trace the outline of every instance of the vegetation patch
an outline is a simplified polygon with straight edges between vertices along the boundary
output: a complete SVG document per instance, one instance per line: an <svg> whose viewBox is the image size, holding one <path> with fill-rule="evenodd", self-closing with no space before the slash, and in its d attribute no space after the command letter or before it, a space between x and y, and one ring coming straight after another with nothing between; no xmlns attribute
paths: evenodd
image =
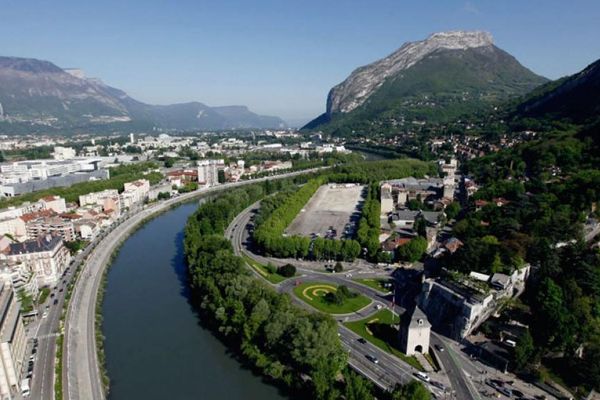
<svg viewBox="0 0 600 400"><path fill-rule="evenodd" d="M276 272L272 272L272 269L262 264L257 262L248 256L244 254L242 257L246 263L248 265L265 279L271 283L277 284L287 279L287 278L281 275Z"/></svg>
<svg viewBox="0 0 600 400"><path fill-rule="evenodd" d="M416 358L411 356L407 356L399 349L399 340L398 331L393 325L399 324L400 317L393 314L390 310L385 309L380 311L371 317L357 321L348 322L343 324L349 329L384 351L397 357L419 370L423 371L423 368Z"/></svg>
<svg viewBox="0 0 600 400"><path fill-rule="evenodd" d="M355 278L354 281L369 287L380 292L385 293L389 293L391 288L392 281L390 279L372 278Z"/></svg>
<svg viewBox="0 0 600 400"><path fill-rule="evenodd" d="M295 286L294 291L295 295L319 311L330 314L346 314L358 311L371 303L370 299L362 295L350 291L344 286L337 286L333 284L314 282L306 282Z"/></svg>

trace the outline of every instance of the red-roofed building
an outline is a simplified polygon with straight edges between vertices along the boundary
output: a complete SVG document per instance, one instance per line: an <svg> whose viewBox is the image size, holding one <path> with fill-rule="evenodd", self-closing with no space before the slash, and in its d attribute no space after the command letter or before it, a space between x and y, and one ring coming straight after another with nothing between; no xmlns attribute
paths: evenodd
<svg viewBox="0 0 600 400"><path fill-rule="evenodd" d="M481 210L484 207L489 203L485 200L479 199L480 200L475 200L475 207L477 211Z"/></svg>

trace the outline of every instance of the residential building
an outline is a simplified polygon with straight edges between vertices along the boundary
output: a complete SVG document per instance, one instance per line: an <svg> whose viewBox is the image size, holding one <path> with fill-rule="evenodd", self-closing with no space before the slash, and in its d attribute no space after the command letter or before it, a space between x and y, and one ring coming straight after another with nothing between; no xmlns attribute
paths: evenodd
<svg viewBox="0 0 600 400"><path fill-rule="evenodd" d="M413 177L386 181L381 182L382 192L382 199L384 199L383 194L384 186L386 191L385 202L385 208L382 203L382 215L384 209L389 211L389 193L391 193L392 201L392 210L405 207L408 200L418 200L426 203L433 204L435 200L441 199L444 193L444 187L443 180L439 178L418 179Z"/></svg>
<svg viewBox="0 0 600 400"><path fill-rule="evenodd" d="M136 204L143 203L148 196L150 188L150 184L148 180L144 179L140 179L132 182L124 183L124 190L120 196L121 208L130 208Z"/></svg>
<svg viewBox="0 0 600 400"><path fill-rule="evenodd" d="M265 171L278 171L283 170L290 169L294 166L293 165L291 161L265 161L262 165L262 169Z"/></svg>
<svg viewBox="0 0 600 400"><path fill-rule="evenodd" d="M166 175L167 180L173 185L178 187L183 186L188 183L195 182L199 182L198 175L198 169L194 170L188 169L182 169L184 170L179 170L168 172Z"/></svg>
<svg viewBox="0 0 600 400"><path fill-rule="evenodd" d="M156 185L151 188L148 194L148 199L151 201L157 200L159 193L169 193L169 195L172 191L172 186L169 182L164 184Z"/></svg>
<svg viewBox="0 0 600 400"><path fill-rule="evenodd" d="M25 361L26 341L27 340L18 302L12 289L4 283L0 283L0 398L5 399L13 398L20 395L20 385L21 375Z"/></svg>
<svg viewBox="0 0 600 400"><path fill-rule="evenodd" d="M18 217L13 217L1 220L0 221L0 235L9 235L16 240L25 240L27 237L26 226L25 222L22 218Z"/></svg>
<svg viewBox="0 0 600 400"><path fill-rule="evenodd" d="M65 199L58 196L46 196L39 200L39 202L44 210L51 210L59 214L67 211Z"/></svg>
<svg viewBox="0 0 600 400"><path fill-rule="evenodd" d="M49 234L56 236L60 236L63 240L68 242L76 240L73 222L69 219L63 219L57 216L44 216L27 222L26 225L27 238L36 238L42 235Z"/></svg>
<svg viewBox="0 0 600 400"><path fill-rule="evenodd" d="M103 191L90 193L83 195L79 196L79 203L82 208L89 205L94 205L101 206L103 211L108 213L112 212L116 212L117 218L120 214L121 202L118 191L115 189L108 189Z"/></svg>
<svg viewBox="0 0 600 400"><path fill-rule="evenodd" d="M202 160L198 162L198 181L200 185L203 185L208 187L216 185L219 183L218 178L218 170L220 167L224 167L224 160L220 159L212 159L210 160Z"/></svg>
<svg viewBox="0 0 600 400"><path fill-rule="evenodd" d="M54 148L53 157L56 160L67 160L72 159L76 157L76 150L70 147L55 146Z"/></svg>
<svg viewBox="0 0 600 400"><path fill-rule="evenodd" d="M392 194L392 186L387 182L383 184L382 183L380 193L381 191L381 215L387 215L394 210L394 202Z"/></svg>
<svg viewBox="0 0 600 400"><path fill-rule="evenodd" d="M11 243L0 258L6 260L10 263L19 264L26 270L36 273L39 286L47 285L51 285L57 282L66 267L70 261L70 254L68 249L64 246L62 238L58 236L44 235L35 239L29 240L19 243Z"/></svg>
<svg viewBox="0 0 600 400"><path fill-rule="evenodd" d="M522 267L514 270L511 275L495 274L491 277L483 274L474 274L460 281L442 278L434 279L426 279L423 284L421 294L418 299L418 304L427 314L435 329L448 336L458 340L467 336L489 317L506 298L519 296L525 290L525 285L530 273L531 266L527 264ZM487 283L488 287L484 289L481 285L482 282Z"/></svg>
<svg viewBox="0 0 600 400"><path fill-rule="evenodd" d="M74 221L73 223L76 234L82 239L87 240L93 240L97 236L101 229L101 225L96 221L92 219L82 219L84 218Z"/></svg>

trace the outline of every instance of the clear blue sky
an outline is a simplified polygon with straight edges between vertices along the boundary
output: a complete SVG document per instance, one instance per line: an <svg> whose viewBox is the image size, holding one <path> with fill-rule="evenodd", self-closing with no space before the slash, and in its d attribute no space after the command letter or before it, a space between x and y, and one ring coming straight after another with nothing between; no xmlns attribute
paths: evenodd
<svg viewBox="0 0 600 400"><path fill-rule="evenodd" d="M491 32L497 45L510 53L535 72L552 79L576 72L600 57L600 0L546 0L435 1L369 0L358 1L332 0L249 0L245 1L157 0L48 1L0 0L0 55L30 57L50 60L62 67L78 67L142 101L159 104L196 100L211 105L245 104L255 111L291 119L311 118L323 111L328 90L343 79L355 68L389 54L404 42L419 40L436 31L463 29L479 29Z"/></svg>

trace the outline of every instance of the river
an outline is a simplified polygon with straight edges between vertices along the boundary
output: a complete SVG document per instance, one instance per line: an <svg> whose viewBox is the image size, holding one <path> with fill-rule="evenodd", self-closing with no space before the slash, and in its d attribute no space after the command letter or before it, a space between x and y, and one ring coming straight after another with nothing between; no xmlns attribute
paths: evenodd
<svg viewBox="0 0 600 400"><path fill-rule="evenodd" d="M274 400L287 398L273 386L268 384L248 370L232 357L225 346L208 330L201 326L199 317L189 302L190 295L186 280L186 267L183 254L183 228L188 217L197 208L197 203L181 205L152 220L126 240L113 262L108 274L108 280L102 309L108 374L111 380L109 400L154 399L225 399L229 400L246 399Z"/></svg>

